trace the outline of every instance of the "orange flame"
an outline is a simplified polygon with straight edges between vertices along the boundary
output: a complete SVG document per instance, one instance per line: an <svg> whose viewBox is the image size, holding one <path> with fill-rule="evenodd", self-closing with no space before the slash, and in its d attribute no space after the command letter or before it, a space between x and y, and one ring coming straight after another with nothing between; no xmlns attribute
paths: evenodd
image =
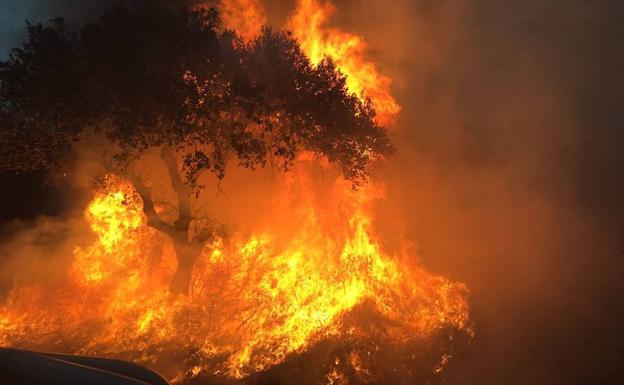
<svg viewBox="0 0 624 385"><path fill-rule="evenodd" d="M140 356L131 358L154 364L158 361L158 352L168 346L184 346L198 350L195 366L168 373L172 379L185 373L206 371L234 378L241 378L280 363L291 354L304 351L327 336L339 336L345 333L341 319L354 307L365 302L373 303L378 311L398 326L395 338L397 343L424 338L444 326L467 330L468 316L465 286L427 273L421 268L406 263L410 256L391 256L384 253L372 234L371 220L366 207L379 192L374 185L362 191L353 191L347 181L337 180L329 205L316 204L307 197L305 173L284 177L287 190L278 205L279 210L290 210L292 220L298 223L296 234L285 246L277 247L272 228L246 237L238 235L228 239L217 239L205 248L193 271L192 287L189 296L171 299L168 294L168 284L175 269L175 257L171 244L156 231L146 225L140 203L127 183L120 181L113 191L96 195L85 211L85 217L98 239L88 248L76 248L66 282L53 290L37 286L15 288L0 309L0 344L28 348L61 348L71 352L115 355L139 351ZM293 207L287 202L294 189L304 194L304 205L299 202ZM228 357L215 365L215 357Z"/></svg>
<svg viewBox="0 0 624 385"><path fill-rule="evenodd" d="M370 99L377 114L377 123L383 126L389 126L393 125L401 108L390 92L391 79L380 73L376 65L367 58L367 45L362 37L326 26L335 11L334 5L330 1L308 0L298 0L296 7L287 24L287 28L291 31L313 64L317 64L326 57L332 59L340 71L346 75L348 89L359 96Z"/></svg>

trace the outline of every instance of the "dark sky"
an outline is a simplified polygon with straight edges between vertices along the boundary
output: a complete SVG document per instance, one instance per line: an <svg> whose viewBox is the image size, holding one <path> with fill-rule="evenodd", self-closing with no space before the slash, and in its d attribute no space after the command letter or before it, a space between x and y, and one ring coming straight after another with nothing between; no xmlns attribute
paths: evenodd
<svg viewBox="0 0 624 385"><path fill-rule="evenodd" d="M20 42L23 35L25 19L34 22L44 22L54 17L62 16L72 23L87 18L110 1L105 0L99 1L63 0L0 0L0 51L4 58L9 48L14 46Z"/></svg>
<svg viewBox="0 0 624 385"><path fill-rule="evenodd" d="M407 235L418 240L423 262L430 269L469 284L478 334L470 351L450 366L448 383L465 385L612 384L621 383L624 346L624 281L624 101L624 2L600 0L484 0L462 1L407 0L387 1L344 0L337 2L343 13L338 22L365 34L386 72L391 74L403 112L395 135L399 150L395 163L386 170L389 187L389 212L403 212ZM39 21L61 14L74 22L97 10L102 1L38 0L0 0L0 51L3 55L19 40L24 18ZM286 14L289 2L276 2L273 20Z"/></svg>

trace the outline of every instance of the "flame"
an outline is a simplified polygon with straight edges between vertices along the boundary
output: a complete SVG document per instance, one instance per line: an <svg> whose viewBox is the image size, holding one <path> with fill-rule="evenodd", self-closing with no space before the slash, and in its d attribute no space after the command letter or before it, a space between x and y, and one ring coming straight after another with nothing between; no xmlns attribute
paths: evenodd
<svg viewBox="0 0 624 385"><path fill-rule="evenodd" d="M368 48L365 40L360 36L326 26L337 9L330 1L308 0L297 0L296 7L286 23L286 27L298 41L302 49L313 65L317 65L325 58L330 58L345 76L348 90L362 99L369 98L376 113L376 123L388 127L394 125L401 108L391 93L390 88L392 82L391 78L382 74L374 62L368 59ZM263 26L267 24L267 14L260 0L219 0L219 6L221 19L225 27L234 31L245 40L251 40L259 36ZM210 3L201 3L199 7L208 7Z"/></svg>
<svg viewBox="0 0 624 385"><path fill-rule="evenodd" d="M189 296L172 299L168 293L168 284L175 269L175 255L168 240L145 223L140 200L122 179L112 191L97 193L83 213L96 236L94 243L86 248L76 247L66 282L52 289L36 286L14 288L0 309L0 345L30 348L53 347L76 353L118 355L128 352L141 352L137 360L150 363L158 362L158 352L169 346L193 348L196 352L196 362L187 368L177 368L192 376L205 371L233 378L241 378L283 362L289 355L305 351L316 342L331 336L347 335L354 331L345 329L343 317L360 304L370 302L385 317L399 325L395 337L397 343L424 338L444 327L468 329L468 312L465 286L427 273L421 268L408 263L409 255L390 256L384 253L372 233L371 218L366 208L372 197L380 196L379 186L370 186L365 190L353 191L348 182L340 179L335 183L330 204L316 205L305 192L307 182L300 172L285 178L287 185L278 209L291 211L289 217L298 221L296 235L284 247L278 247L272 228L245 237L240 234L227 239L219 238L206 246L195 266ZM290 205L286 200L303 191L305 204ZM227 357L215 364L216 357Z"/></svg>
<svg viewBox="0 0 624 385"><path fill-rule="evenodd" d="M328 339L351 341L366 338L366 317L356 316L365 307L385 322L390 346L416 344L449 327L471 335L466 285L424 271L409 250L396 255L384 252L374 227L371 205L384 197L383 185L371 183L356 191L342 178L335 179L329 198L320 203L313 193L310 169L316 158L302 155L298 166L278 179L280 193L272 204L277 215L257 231L215 238L205 245L193 268L191 284L187 296L171 297L168 287L178 263L171 240L147 224L141 200L129 182L110 175L105 190L95 192L83 215L95 237L91 245L75 247L65 281L52 285L15 286L0 305L0 346L64 351L70 353L114 356L152 365L175 382L208 375L233 382L274 367ZM400 108L389 91L390 82L367 57L363 38L325 26L335 9L329 2L299 0L288 25L314 64L329 56L346 76L349 90L371 100L381 124L392 124ZM244 38L253 38L267 19L258 0L222 1L222 16L227 27L236 29ZM322 380L329 384L351 383L342 368L348 364L357 377L372 378L371 348L363 348L328 364ZM434 371L442 370L451 356L445 352ZM291 235L285 242L279 234L286 227Z"/></svg>
<svg viewBox="0 0 624 385"><path fill-rule="evenodd" d="M401 108L390 92L391 79L380 72L375 64L367 58L367 46L365 40L360 36L329 27L327 25L335 11L335 7L330 1L308 0L298 0L294 11L290 17L287 26L313 64L318 64L326 57L332 59L342 73L346 75L347 86L349 90L363 98L370 98L377 115L377 123L383 126L392 126Z"/></svg>

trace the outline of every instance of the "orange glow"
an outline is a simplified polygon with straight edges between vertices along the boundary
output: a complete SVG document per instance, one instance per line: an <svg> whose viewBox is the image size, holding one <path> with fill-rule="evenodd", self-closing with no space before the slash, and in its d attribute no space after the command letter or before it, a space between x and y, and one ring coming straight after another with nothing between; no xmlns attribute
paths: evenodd
<svg viewBox="0 0 624 385"><path fill-rule="evenodd" d="M327 339L355 340L367 332L357 329L358 309L367 307L385 321L391 345L416 344L449 327L471 335L466 285L424 271L411 251L391 255L382 248L383 235L375 232L372 204L384 197L384 186L372 182L355 191L349 181L339 178L332 182L328 198L320 200L315 196L311 171L320 161L309 154L302 154L292 171L276 176L276 196L271 204L275 216L258 230L210 239L193 267L190 289L185 296L172 297L168 290L178 262L170 239L147 224L142 201L131 184L119 177L109 176L106 188L95 193L83 214L95 238L89 246L75 246L65 280L54 285L15 286L0 306L0 346L118 357L150 365L175 382L207 374L232 382L271 368ZM334 6L314 0L299 0L288 25L314 64L329 56L346 76L349 90L372 101L379 124L392 125L400 108L389 91L390 79L379 73L377 67L366 58L366 45L361 37L326 27ZM255 37L267 18L258 0L221 1L223 22L247 39ZM347 361L357 376L371 376L368 362L371 351L354 352L328 366L325 376L326 384L349 384L349 378L339 367ZM450 355L444 354L436 371L449 361ZM320 160L323 168L331 168L326 160Z"/></svg>
<svg viewBox="0 0 624 385"><path fill-rule="evenodd" d="M258 36L262 28L267 22L267 17L264 8L259 0L220 0L219 5L220 15L223 23L226 28L236 31L242 38L249 40Z"/></svg>
<svg viewBox="0 0 624 385"><path fill-rule="evenodd" d="M311 60L313 64L317 64L326 57L332 59L339 69L347 78L347 86L350 91L362 97L369 97L377 114L377 122L384 127L393 125L401 108L390 92L391 79L380 73L376 65L367 58L367 46L363 37L326 26L335 11L334 5L330 1L316 0L298 0L296 7L286 26L300 43L303 50Z"/></svg>
<svg viewBox="0 0 624 385"><path fill-rule="evenodd" d="M309 182L304 171L295 171L283 177L284 193L276 203L276 208L290 213L297 235L279 247L274 238L284 222L247 236L239 234L227 239L218 238L206 246L194 268L191 288L187 297L170 298L168 284L175 269L175 257L171 244L159 233L145 224L140 201L125 182L118 180L110 192L97 192L84 214L97 238L90 247L76 248L65 283L52 289L35 286L14 288L0 309L0 344L28 348L55 348L77 353L117 355L132 351L139 355L131 358L148 363L156 363L160 351L168 346L186 346L197 351L195 364L167 374L172 378L206 371L232 378L241 378L280 363L291 354L302 352L327 337L349 335L351 329L345 328L342 320L353 308L363 303L374 304L375 309L394 324L396 344L424 338L445 326L468 330L468 312L465 286L428 273L409 261L410 255L386 255L373 235L368 207L373 199L384 192L375 185L354 192L349 182L340 179L334 184L331 201L321 204L315 203L307 189ZM305 204L288 202L292 194L302 196ZM328 376L337 379L340 374L328 372Z"/></svg>

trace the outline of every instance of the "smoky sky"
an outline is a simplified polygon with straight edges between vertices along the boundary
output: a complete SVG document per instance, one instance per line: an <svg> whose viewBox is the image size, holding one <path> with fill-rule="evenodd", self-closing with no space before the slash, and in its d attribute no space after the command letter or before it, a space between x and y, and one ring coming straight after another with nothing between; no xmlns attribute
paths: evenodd
<svg viewBox="0 0 624 385"><path fill-rule="evenodd" d="M624 71L624 53L622 49L624 8L621 1L550 0L546 1L482 0L464 1L402 0L392 1L337 0L337 25L364 35L370 44L370 54L393 79L393 90L404 110L392 135L398 148L394 160L378 171L388 184L388 198L378 209L379 227L402 228L395 234L417 241L421 262L430 270L468 283L477 335L470 349L456 358L448 369L448 384L614 384L621 376L621 360L624 347L624 307L621 298L624 288L621 278L624 266ZM2 56L23 37L24 20L43 21L60 14L74 24L92 17L105 5L104 1L0 0L0 49ZM270 21L279 24L292 8L292 1L266 1Z"/></svg>
<svg viewBox="0 0 624 385"><path fill-rule="evenodd" d="M104 0L99 1L89 0L3 0L0 3L0 49L3 59L7 54L9 49L19 44L24 37L25 25L26 20L36 23L39 22L46 22L52 18L61 16L70 23L77 24L94 16L109 4L114 1Z"/></svg>
<svg viewBox="0 0 624 385"><path fill-rule="evenodd" d="M392 49L395 59L384 58L386 67L396 73L398 93L403 109L397 136L398 156L390 168L389 204L380 211L405 212L406 230L418 243L425 266L469 283L477 332L473 347L449 369L449 384L599 384L615 383L621 374L617 356L623 347L621 284L623 248L624 168L622 89L622 6L615 2L555 1L531 1L403 2L402 9L372 5L356 14L360 21L344 20L349 23L373 26L366 29L377 53ZM391 33L378 24L386 17L401 21L391 26ZM352 9L361 8L356 1L344 2Z"/></svg>

